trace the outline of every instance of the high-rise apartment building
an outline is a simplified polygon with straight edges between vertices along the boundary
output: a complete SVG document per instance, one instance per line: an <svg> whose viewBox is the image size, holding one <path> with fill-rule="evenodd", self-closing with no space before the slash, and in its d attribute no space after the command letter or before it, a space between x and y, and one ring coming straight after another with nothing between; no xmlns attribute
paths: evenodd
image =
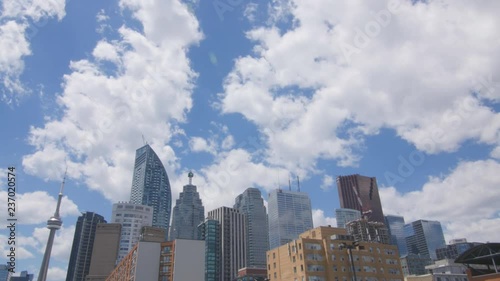
<svg viewBox="0 0 500 281"><path fill-rule="evenodd" d="M197 226L204 221L204 207L201 200L196 186L192 184L193 173L190 171L188 175L189 179L189 184L183 187L183 192L181 192L172 213L172 222L170 238L171 240L178 239L188 239L192 240L197 239L198 233Z"/></svg>
<svg viewBox="0 0 500 281"><path fill-rule="evenodd" d="M85 280L88 281L105 281L108 276L113 270L116 264L119 246L122 225L118 223L99 223L97 225L94 242L92 255L89 272Z"/></svg>
<svg viewBox="0 0 500 281"><path fill-rule="evenodd" d="M392 215L386 215L385 218L387 228L388 228L391 244L398 246L399 256L403 256L407 254L407 248L404 229L405 222L404 217L400 216Z"/></svg>
<svg viewBox="0 0 500 281"><path fill-rule="evenodd" d="M152 225L153 215L153 207L142 205L127 203L115 203L112 207L112 214L111 223L118 223L122 225L121 229L120 244L117 258L117 262L124 258L139 240L142 227Z"/></svg>
<svg viewBox="0 0 500 281"><path fill-rule="evenodd" d="M336 217L337 227L342 228L346 228L346 224L351 221L353 221L361 218L361 212L357 210L351 209L341 208L337 208L339 209L335 209L335 213Z"/></svg>
<svg viewBox="0 0 500 281"><path fill-rule="evenodd" d="M164 167L161 161L157 155L148 144L136 150L136 153L130 201L129 203L145 205L153 207L153 213L152 226L159 227L165 229L166 240L168 240L169 226L171 214L171 189L168 176Z"/></svg>
<svg viewBox="0 0 500 281"><path fill-rule="evenodd" d="M353 175L341 176L337 176L337 184L340 203L341 208L355 209L361 212L363 217L367 217L369 221L375 221L385 223L376 178L374 177L368 177L357 174Z"/></svg>
<svg viewBox="0 0 500 281"><path fill-rule="evenodd" d="M413 222L409 224L406 224L404 228L408 253L414 254L418 254L428 256L432 259L437 260L436 249L445 247L446 246L442 229L440 222L436 221L419 220Z"/></svg>
<svg viewBox="0 0 500 281"><path fill-rule="evenodd" d="M404 281L397 253L396 246L392 245L373 242L355 242L353 237L347 234L346 229L329 227L317 227L303 233L296 239L277 248L272 249L267 252L267 260L268 278L272 281L289 281L293 280L322 281L378 280Z"/></svg>
<svg viewBox="0 0 500 281"><path fill-rule="evenodd" d="M235 201L234 208L245 214L246 220L247 246L247 250L246 267L251 268L266 268L266 252L269 246L268 239L268 228L266 207L264 205L260 190L257 188L247 188L242 194L238 195Z"/></svg>
<svg viewBox="0 0 500 281"><path fill-rule="evenodd" d="M221 248L220 271L222 281L231 281L237 277L238 270L246 266L246 253L247 249L246 236L245 215L236 209L227 207L221 207L208 212L208 218L219 221L220 228L220 244Z"/></svg>
<svg viewBox="0 0 500 281"><path fill-rule="evenodd" d="M106 221L103 216L100 215L93 212L84 212L77 220L68 267L66 281L83 281L88 273L90 267L96 230L98 223L105 223Z"/></svg>
<svg viewBox="0 0 500 281"><path fill-rule="evenodd" d="M307 193L295 191L289 191L278 189L270 192L268 199L268 206L269 212L268 216L269 234L269 250L278 247L298 238L299 234L313 228L311 202Z"/></svg>

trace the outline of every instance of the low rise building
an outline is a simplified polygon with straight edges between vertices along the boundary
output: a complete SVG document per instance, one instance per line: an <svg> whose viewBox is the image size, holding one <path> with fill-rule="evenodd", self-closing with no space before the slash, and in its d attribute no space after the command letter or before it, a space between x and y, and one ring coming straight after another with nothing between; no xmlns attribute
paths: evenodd
<svg viewBox="0 0 500 281"><path fill-rule="evenodd" d="M126 255L106 280L109 281L120 281L124 280L131 281L175 281L198 280L204 280L205 274L205 242L200 240L191 240L177 239L177 240L165 242L151 242L141 241L134 246L127 256Z"/></svg>
<svg viewBox="0 0 500 281"><path fill-rule="evenodd" d="M362 280L373 281L377 280L394 281L402 281L403 277L398 255L397 246L375 242L355 241L352 235L348 235L345 229L329 227L318 227L302 233L299 238L267 252L267 267L269 280L274 281L335 281Z"/></svg>

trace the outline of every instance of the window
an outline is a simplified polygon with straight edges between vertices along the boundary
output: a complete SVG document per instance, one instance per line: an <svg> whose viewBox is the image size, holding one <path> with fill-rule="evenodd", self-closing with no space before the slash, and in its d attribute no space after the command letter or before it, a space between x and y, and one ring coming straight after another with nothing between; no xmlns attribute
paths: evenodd
<svg viewBox="0 0 500 281"><path fill-rule="evenodd" d="M293 270L294 271L292 272L297 273L296 267L294 265Z"/></svg>
<svg viewBox="0 0 500 281"><path fill-rule="evenodd" d="M273 259L275 259L275 253L273 253Z"/></svg>
<svg viewBox="0 0 500 281"><path fill-rule="evenodd" d="M294 256L293 255L292 260L295 264L296 260L296 257ZM458 280L457 279L457 281L458 281Z"/></svg>

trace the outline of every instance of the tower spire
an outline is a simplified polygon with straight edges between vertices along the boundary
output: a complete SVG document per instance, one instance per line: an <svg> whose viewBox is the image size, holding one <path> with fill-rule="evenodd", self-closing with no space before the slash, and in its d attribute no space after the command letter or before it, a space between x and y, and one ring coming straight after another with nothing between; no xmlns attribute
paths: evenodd
<svg viewBox="0 0 500 281"><path fill-rule="evenodd" d="M47 227L50 231L46 248L38 276L38 281L45 281L47 278L47 274L50 258L52 248L54 240L56 230L60 229L62 224L62 220L61 220L59 212L62 199L63 195L65 181L67 173L67 165L66 168L58 196L58 200L55 212L53 216L47 221Z"/></svg>
<svg viewBox="0 0 500 281"><path fill-rule="evenodd" d="M194 175L192 171L191 170L188 174L189 180L189 185L192 185L192 179Z"/></svg>

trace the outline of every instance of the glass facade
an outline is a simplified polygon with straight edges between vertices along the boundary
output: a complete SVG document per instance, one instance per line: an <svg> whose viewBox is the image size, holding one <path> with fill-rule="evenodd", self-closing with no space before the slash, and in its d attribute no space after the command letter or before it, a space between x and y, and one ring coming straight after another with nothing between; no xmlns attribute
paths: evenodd
<svg viewBox="0 0 500 281"><path fill-rule="evenodd" d="M196 186L191 184L192 173L190 173L190 184L183 186L183 192L181 192L172 213L172 222L170 238L171 240L178 239L185 239L196 240L198 235L197 226L204 221L204 207L201 200Z"/></svg>
<svg viewBox="0 0 500 281"><path fill-rule="evenodd" d="M345 208L358 210L370 221L385 223L384 217L380 200L377 182L375 177L368 177L357 174L354 175L342 176L337 177L337 184L341 209Z"/></svg>
<svg viewBox="0 0 500 281"><path fill-rule="evenodd" d="M205 281L220 281L220 242L221 242L219 221L215 220L208 219L204 222L198 226L198 239L205 241Z"/></svg>
<svg viewBox="0 0 500 281"><path fill-rule="evenodd" d="M310 198L307 193L295 191L288 191L279 189L273 191L269 194L268 201L269 214L268 218L269 232L269 249L273 249L298 238L299 234L313 228L312 213Z"/></svg>
<svg viewBox="0 0 500 281"><path fill-rule="evenodd" d="M392 245L397 245L400 256L404 256L408 253L407 248L404 229L405 223L403 216L388 215L384 217L389 231L390 239Z"/></svg>
<svg viewBox="0 0 500 281"><path fill-rule="evenodd" d="M346 224L349 222L354 221L361 218L361 212L357 210L351 209L339 208L341 209L335 209L337 227L342 228L346 228Z"/></svg>
<svg viewBox="0 0 500 281"><path fill-rule="evenodd" d="M130 201L129 203L146 205L153 207L153 219L152 226L163 228L165 231L165 240L168 240L169 227L171 212L171 189L167 173L161 161L157 155L149 145L145 145L137 150L136 153Z"/></svg>
<svg viewBox="0 0 500 281"><path fill-rule="evenodd" d="M440 222L436 221L419 220L406 225L404 226L408 253L414 254L418 254L428 256L435 260L437 259L436 250L442 248L446 246L442 229Z"/></svg>
<svg viewBox="0 0 500 281"><path fill-rule="evenodd" d="M234 208L238 210L246 216L247 244L247 262L246 266L252 268L266 268L266 252L269 246L268 239L268 229L266 208L262 199L260 190L257 188L248 188L236 198Z"/></svg>

